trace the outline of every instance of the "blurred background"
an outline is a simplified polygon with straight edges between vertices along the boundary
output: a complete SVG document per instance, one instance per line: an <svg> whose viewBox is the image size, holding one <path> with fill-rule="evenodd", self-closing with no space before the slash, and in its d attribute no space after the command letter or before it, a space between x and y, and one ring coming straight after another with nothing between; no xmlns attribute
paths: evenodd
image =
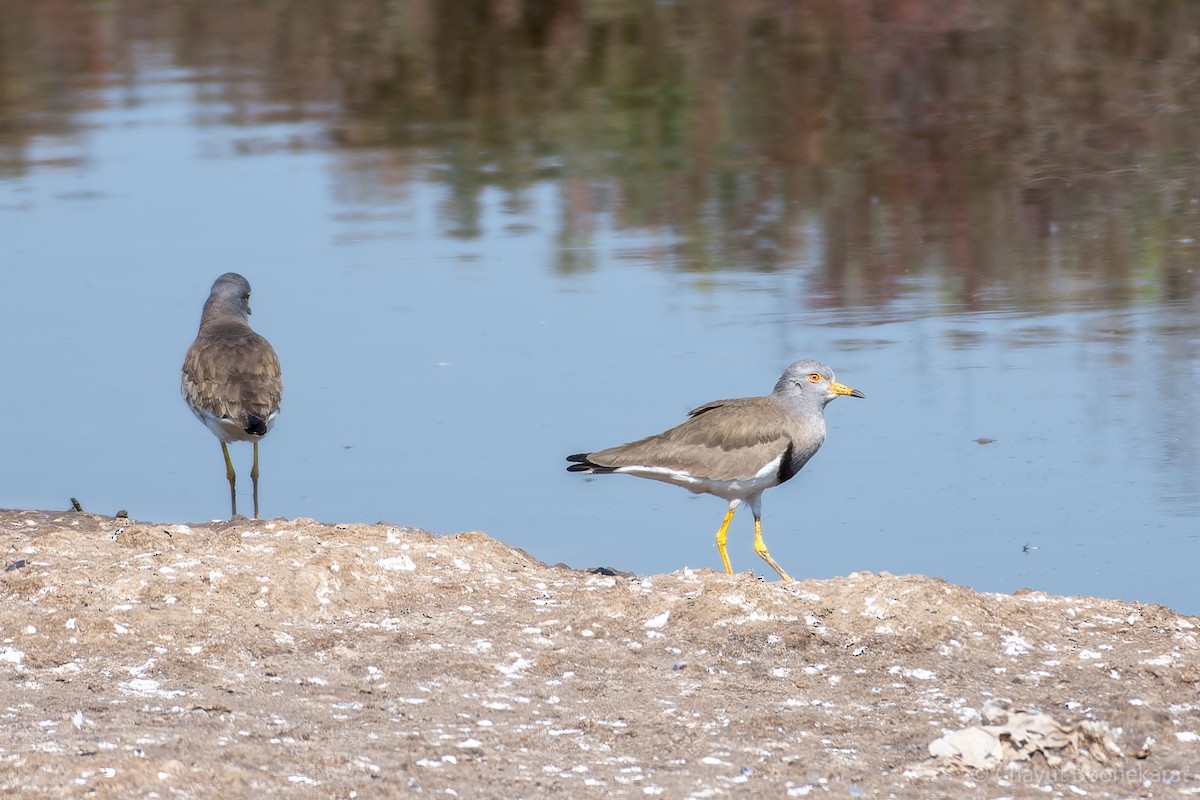
<svg viewBox="0 0 1200 800"><path fill-rule="evenodd" d="M0 507L67 509L73 496L89 511L168 523L226 517L229 497L219 445L179 398L179 369L214 277L237 270L254 286L252 325L273 342L285 369L284 411L260 450L262 514L337 522L386 520L446 533L478 528L545 561L653 573L721 565L712 539L726 504L665 485L619 476L589 480L564 472L566 454L609 446L667 428L705 400L767 393L791 360L819 357L868 398L831 404L827 445L794 481L764 495L764 535L774 557L798 579L864 570L930 574L992 592L1028 588L1154 602L1200 614L1200 404L1200 5L1186 0L688 0L0 0L0 417ZM775 577L753 553L751 515L743 510L730 530L733 567ZM249 509L250 446L233 447L243 509Z"/></svg>

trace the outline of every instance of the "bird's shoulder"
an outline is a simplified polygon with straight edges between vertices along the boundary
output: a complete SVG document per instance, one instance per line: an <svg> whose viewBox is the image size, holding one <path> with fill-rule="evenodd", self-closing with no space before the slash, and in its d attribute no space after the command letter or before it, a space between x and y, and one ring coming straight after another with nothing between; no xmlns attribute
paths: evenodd
<svg viewBox="0 0 1200 800"><path fill-rule="evenodd" d="M666 433L672 439L682 442L694 442L726 449L734 449L781 442L788 439L790 420L785 411L767 398L753 397L712 401L691 410L686 421Z"/></svg>
<svg viewBox="0 0 1200 800"><path fill-rule="evenodd" d="M189 348L185 356L183 369L185 373L202 380L231 380L234 376L257 377L268 381L280 378L281 371L278 357L274 349L266 339L247 327L229 325L215 327L201 333Z"/></svg>
<svg viewBox="0 0 1200 800"><path fill-rule="evenodd" d="M688 417L693 418L701 415L716 412L723 414L738 414L743 413L750 408L754 408L756 413L769 414L772 409L779 411L777 406L769 402L769 398L761 397L745 397L711 401L688 411Z"/></svg>

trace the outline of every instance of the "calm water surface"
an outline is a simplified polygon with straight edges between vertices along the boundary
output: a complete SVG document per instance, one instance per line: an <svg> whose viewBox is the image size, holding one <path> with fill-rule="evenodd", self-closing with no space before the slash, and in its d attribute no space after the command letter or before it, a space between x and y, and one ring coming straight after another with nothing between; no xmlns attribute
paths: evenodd
<svg viewBox="0 0 1200 800"><path fill-rule="evenodd" d="M702 19L663 4L595 4L553 14L538 3L500 5L488 13L457 4L313 3L283 19L265 3L222 15L202 5L5 3L0 124L0 260L5 278L0 506L62 509L76 496L87 510L166 522L220 518L229 508L219 447L179 398L179 369L213 278L234 269L254 285L252 324L275 344L285 371L284 412L262 448L263 515L411 524L444 533L478 528L545 561L650 573L721 565L712 539L725 503L652 482L567 475L562 457L663 430L706 399L766 393L792 359L816 356L868 397L831 404L827 445L796 480L764 496L764 534L775 558L796 576L825 577L859 570L917 572L986 590L1034 589L1159 602L1200 614L1193 573L1200 558L1200 305L1195 267L1200 230L1195 83L1185 79L1195 44L1172 33L1191 21L1187 5L1075 18L1021 3L922 19L879 2L861 19L834 3L761 10L730 2ZM730 530L734 569L762 572L745 510ZM250 448L233 448L248 507Z"/></svg>

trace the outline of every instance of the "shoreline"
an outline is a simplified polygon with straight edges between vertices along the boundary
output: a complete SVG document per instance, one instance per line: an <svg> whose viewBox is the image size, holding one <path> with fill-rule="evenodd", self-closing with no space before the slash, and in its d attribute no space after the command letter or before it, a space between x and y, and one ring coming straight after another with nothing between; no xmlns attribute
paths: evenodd
<svg viewBox="0 0 1200 800"><path fill-rule="evenodd" d="M77 797L82 787L111 794L285 797L314 789L329 797L458 792L458 796L806 796L834 790L874 797L916 789L985 797L1046 796L1043 784L1069 795L1073 785L1098 798L1200 792L1200 619L1154 605L1026 592L989 595L920 575L860 574L788 584L698 569L648 576L602 575L547 565L478 531L442 536L399 525L327 524L305 519L159 525L77 512L0 512L3 548L0 674L9 741L0 744L0 787L15 796ZM1037 719L1045 732L1028 753L963 751L958 736ZM946 735L960 753L933 758L929 746Z"/></svg>

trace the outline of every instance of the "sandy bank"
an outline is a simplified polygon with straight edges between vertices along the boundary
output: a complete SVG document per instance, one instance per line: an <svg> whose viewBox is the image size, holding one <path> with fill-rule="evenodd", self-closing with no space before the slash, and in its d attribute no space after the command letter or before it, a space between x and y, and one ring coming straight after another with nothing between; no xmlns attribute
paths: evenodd
<svg viewBox="0 0 1200 800"><path fill-rule="evenodd" d="M705 571L638 577L606 576L548 566L479 532L444 537L396 525L327 525L304 519L189 525L148 524L78 513L4 511L0 513L0 706L0 791L6 796L97 797L802 797L806 796L1153 797L1200 793L1200 621L1160 607L1098 599L984 594L927 577L862 574L790 585ZM974 770L953 758L931 759L929 744L948 732L983 728L980 711L1004 706L1048 713L1062 730L1030 732L1021 758L1010 748Z"/></svg>

